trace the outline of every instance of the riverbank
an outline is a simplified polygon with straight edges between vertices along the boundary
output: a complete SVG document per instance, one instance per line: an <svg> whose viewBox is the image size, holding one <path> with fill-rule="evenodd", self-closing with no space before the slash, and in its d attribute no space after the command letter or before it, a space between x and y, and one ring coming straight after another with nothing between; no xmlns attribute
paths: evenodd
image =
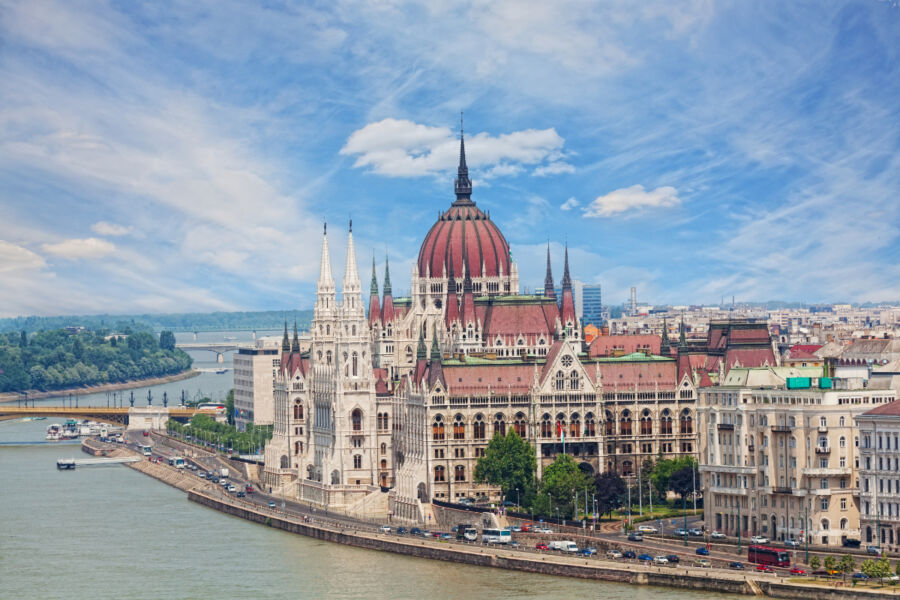
<svg viewBox="0 0 900 600"><path fill-rule="evenodd" d="M179 373L168 376L114 383L59 390L44 391L34 390L29 390L25 392L12 392L0 393L0 403L17 401L23 399L26 393L29 400L34 400L74 395L78 396L124 390L148 386L152 386L184 380L198 376L201 373L193 368Z"/></svg>

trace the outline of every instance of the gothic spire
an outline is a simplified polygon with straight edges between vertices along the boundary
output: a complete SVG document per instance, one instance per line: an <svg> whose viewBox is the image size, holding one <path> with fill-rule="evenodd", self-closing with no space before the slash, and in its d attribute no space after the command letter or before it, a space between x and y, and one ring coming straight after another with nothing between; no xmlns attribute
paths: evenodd
<svg viewBox="0 0 900 600"><path fill-rule="evenodd" d="M420 334L418 342L416 357L417 357L417 360L423 360L427 358L427 353L424 338L424 332L420 328Z"/></svg>
<svg viewBox="0 0 900 600"><path fill-rule="evenodd" d="M686 329L683 316L682 317L680 325L679 340L679 346L682 347L686 346Z"/></svg>
<svg viewBox="0 0 900 600"><path fill-rule="evenodd" d="M662 330L661 343L661 349L663 349L667 352L670 344L669 341L667 327L667 320L668 319L664 318Z"/></svg>
<svg viewBox="0 0 900 600"><path fill-rule="evenodd" d="M385 267L385 271L383 291L385 295L392 295L392 291L391 287L389 271L389 266L387 254L386 253Z"/></svg>
<svg viewBox="0 0 900 600"><path fill-rule="evenodd" d="M371 296L378 297L378 287L376 275L376 268L375 259L373 255L372 264L372 276L371 281L370 292Z"/></svg>
<svg viewBox="0 0 900 600"><path fill-rule="evenodd" d="M466 162L463 126L462 114L461 112L460 127L460 145L458 174L455 183L455 192L457 199L454 204L471 204L472 183L468 175L468 170Z"/></svg>
<svg viewBox="0 0 900 600"><path fill-rule="evenodd" d="M441 353L440 348L438 342L438 338L436 326L436 321L433 327L433 336L430 357L432 361L439 361L441 358Z"/></svg>
<svg viewBox="0 0 900 600"><path fill-rule="evenodd" d="M293 330L293 339L291 345L291 352L300 352L300 347L297 326L296 320L295 319Z"/></svg>
<svg viewBox="0 0 900 600"><path fill-rule="evenodd" d="M290 350L290 343L288 335L288 327L287 322L285 319L284 328L284 333L282 343L282 349L285 353Z"/></svg>
<svg viewBox="0 0 900 600"><path fill-rule="evenodd" d="M320 269L319 283L320 287L324 284L330 283L333 284L333 279L327 239L327 222L324 226Z"/></svg>
<svg viewBox="0 0 900 600"><path fill-rule="evenodd" d="M545 281L544 296L548 297L555 298L555 294L554 285L551 267L550 254L550 246L548 241L547 250L547 259Z"/></svg>
<svg viewBox="0 0 900 600"><path fill-rule="evenodd" d="M567 245L566 243L565 251L564 272L562 280L562 286L563 290L567 289L571 290L572 286L569 270L568 251Z"/></svg>
<svg viewBox="0 0 900 600"><path fill-rule="evenodd" d="M352 221L351 219L348 235L347 255L344 279L343 280L343 285L344 289L348 289L348 283L359 283L359 279L357 263L352 233Z"/></svg>

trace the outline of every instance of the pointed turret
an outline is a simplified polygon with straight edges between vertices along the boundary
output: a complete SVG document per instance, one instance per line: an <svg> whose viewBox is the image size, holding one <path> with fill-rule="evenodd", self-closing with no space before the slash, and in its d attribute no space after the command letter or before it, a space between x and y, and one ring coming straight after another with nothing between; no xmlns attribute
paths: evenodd
<svg viewBox="0 0 900 600"><path fill-rule="evenodd" d="M417 347L417 351L416 356L417 360L425 360L427 357L427 351L424 339L424 333L421 329Z"/></svg>
<svg viewBox="0 0 900 600"><path fill-rule="evenodd" d="M300 348L299 339L296 320L295 319L293 330L293 338L291 344L291 352L300 353Z"/></svg>
<svg viewBox="0 0 900 600"><path fill-rule="evenodd" d="M342 301L341 305L344 316L350 318L365 318L364 309L361 292L361 283L359 277L354 244L352 233L352 221L351 219L348 232L347 253L345 271L344 277L342 283Z"/></svg>
<svg viewBox="0 0 900 600"><path fill-rule="evenodd" d="M447 293L445 311L445 324L449 330L452 324L459 321L459 304L457 295L456 284L453 267L452 252L451 250L449 265L449 273L447 287Z"/></svg>
<svg viewBox="0 0 900 600"><path fill-rule="evenodd" d="M382 313L382 323L385 325L394 321L394 309L392 297L392 293L389 270L389 262L386 254L385 267L385 272L383 290Z"/></svg>
<svg viewBox="0 0 900 600"><path fill-rule="evenodd" d="M562 282L562 292L561 319L564 327L568 324L575 325L576 321L576 316L572 284L569 271L568 251L567 244L565 249L564 272Z"/></svg>
<svg viewBox="0 0 900 600"><path fill-rule="evenodd" d="M679 340L679 347L684 347L687 345L686 338L686 329L683 316L680 323Z"/></svg>
<svg viewBox="0 0 900 600"><path fill-rule="evenodd" d="M321 255L320 274L318 282L320 287L325 283L329 283L334 284L327 239L327 222L324 226L322 248Z"/></svg>
<svg viewBox="0 0 900 600"><path fill-rule="evenodd" d="M551 267L550 250L550 246L548 241L547 250L547 255L546 272L544 286L544 296L552 298L555 298L555 291Z"/></svg>
<svg viewBox="0 0 900 600"><path fill-rule="evenodd" d="M471 196L472 192L472 184L469 178L466 160L463 129L461 117L460 136L460 144L458 174L455 183L455 192L457 199L454 203L455 205L466 204L472 204Z"/></svg>
<svg viewBox="0 0 900 600"><path fill-rule="evenodd" d="M375 260L373 255L372 264L372 275L370 289L369 316L369 323L371 327L380 322L381 318L381 309L379 301L378 283L377 282Z"/></svg>
<svg viewBox="0 0 900 600"><path fill-rule="evenodd" d="M436 325L435 323L433 326L433 334L430 358L433 364L436 361L440 361L442 357L440 347L438 341L438 337Z"/></svg>
<svg viewBox="0 0 900 600"><path fill-rule="evenodd" d="M670 352L670 344L668 335L667 320L664 318L662 329L661 342L660 347L660 351L661 355L668 355Z"/></svg>
<svg viewBox="0 0 900 600"><path fill-rule="evenodd" d="M282 351L287 353L290 349L290 343L288 335L288 327L287 322L285 319L284 328L284 333L282 343Z"/></svg>
<svg viewBox="0 0 900 600"><path fill-rule="evenodd" d="M323 236L321 254L320 274L317 283L316 301L314 315L314 320L320 326L313 329L321 335L322 323L330 321L335 316L336 304L335 283L333 277L327 235L327 223L323 229Z"/></svg>
<svg viewBox="0 0 900 600"><path fill-rule="evenodd" d="M350 222L348 236L347 255L343 285L346 290L348 283L359 283L358 269L355 252L355 248L352 233L352 219Z"/></svg>

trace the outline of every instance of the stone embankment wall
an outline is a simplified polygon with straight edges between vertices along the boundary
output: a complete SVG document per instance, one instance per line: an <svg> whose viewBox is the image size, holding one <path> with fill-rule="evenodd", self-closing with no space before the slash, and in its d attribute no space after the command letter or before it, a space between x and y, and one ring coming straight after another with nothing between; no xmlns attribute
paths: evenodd
<svg viewBox="0 0 900 600"><path fill-rule="evenodd" d="M185 470L172 468L167 465L157 464L141 457L141 461L130 463L123 463L128 467L141 472L185 492L198 488L209 487L209 485L195 477L191 477ZM96 456L118 457L133 456L141 456L136 453L124 447L107 444L94 439L89 438L82 441L82 452Z"/></svg>

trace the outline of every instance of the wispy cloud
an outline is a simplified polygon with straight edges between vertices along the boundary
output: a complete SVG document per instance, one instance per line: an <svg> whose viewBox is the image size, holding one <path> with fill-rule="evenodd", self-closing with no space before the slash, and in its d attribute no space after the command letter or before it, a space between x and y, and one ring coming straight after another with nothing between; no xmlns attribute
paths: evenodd
<svg viewBox="0 0 900 600"><path fill-rule="evenodd" d="M38 269L46 265L45 261L41 256L21 246L0 239L0 272Z"/></svg>
<svg viewBox="0 0 900 600"><path fill-rule="evenodd" d="M570 197L560 205L560 209L564 211L568 211L579 206L579 203L575 197Z"/></svg>
<svg viewBox="0 0 900 600"><path fill-rule="evenodd" d="M133 232L133 227L110 223L104 221L100 221L92 225L91 228L96 234L107 236L122 236L127 235Z"/></svg>
<svg viewBox="0 0 900 600"><path fill-rule="evenodd" d="M645 190L644 186L639 184L626 188L618 189L596 198L584 211L584 217L595 218L610 217L619 214L653 208L663 208L676 206L682 203L675 189L669 185L650 190Z"/></svg>
<svg viewBox="0 0 900 600"><path fill-rule="evenodd" d="M113 254L116 250L115 245L108 241L95 238L86 238L84 239L70 239L50 244L45 244L41 247L46 252L64 259L75 260L89 260L101 258Z"/></svg>

